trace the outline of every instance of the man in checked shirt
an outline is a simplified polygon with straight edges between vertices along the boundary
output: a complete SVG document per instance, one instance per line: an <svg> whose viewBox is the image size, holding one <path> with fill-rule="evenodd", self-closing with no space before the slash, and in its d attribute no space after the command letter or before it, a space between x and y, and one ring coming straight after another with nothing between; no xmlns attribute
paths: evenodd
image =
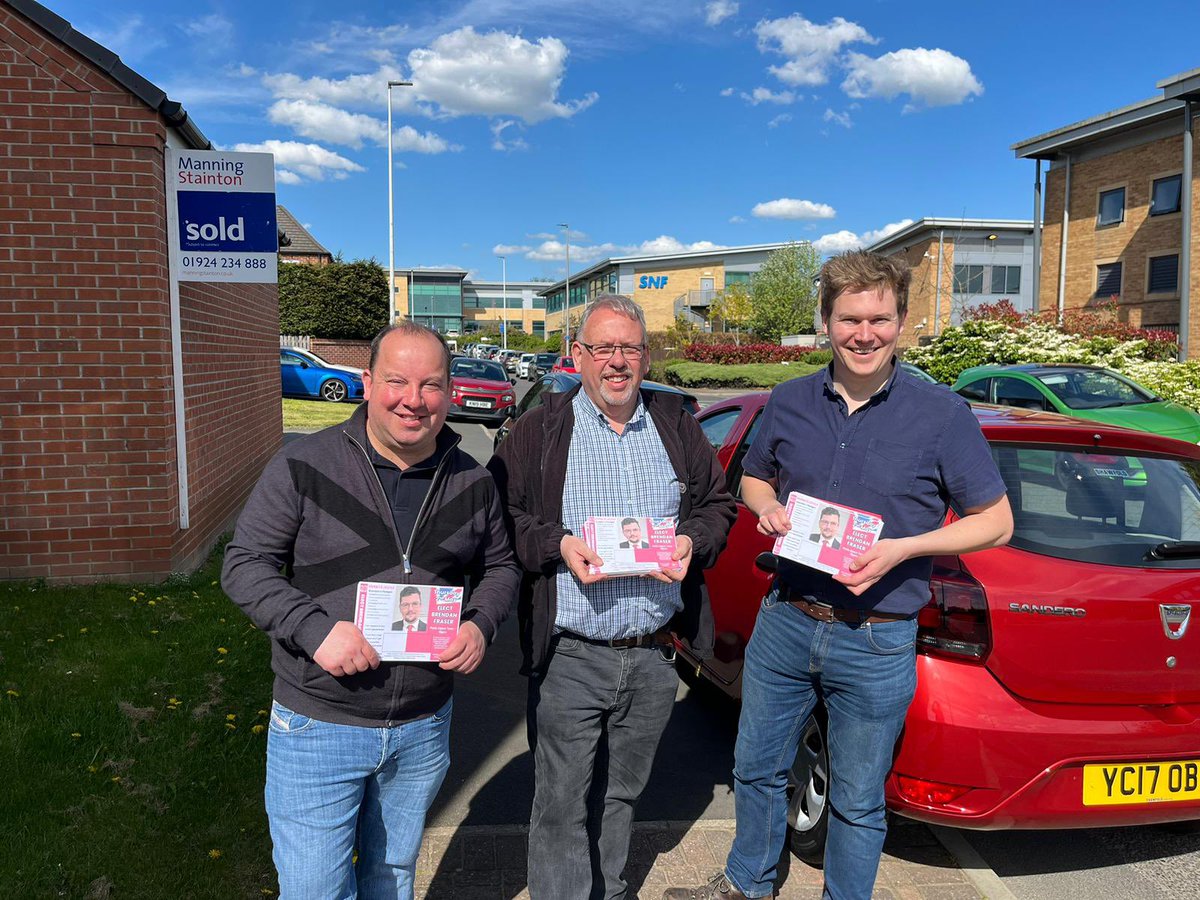
<svg viewBox="0 0 1200 900"><path fill-rule="evenodd" d="M713 627L702 574L722 550L736 511L713 450L679 394L639 390L649 364L643 311L627 297L608 294L596 298L584 311L573 353L581 374L581 388L545 395L545 402L522 416L489 464L505 501L517 556L526 573L518 607L525 673L529 675L528 728L535 767L535 789L529 835L528 884L532 900L627 896L622 874L628 851L634 806L649 776L655 752L674 702L677 686L671 633L687 639L698 653L711 654ZM677 517L677 571L605 579L587 571L600 560L578 536L589 516Z"/></svg>

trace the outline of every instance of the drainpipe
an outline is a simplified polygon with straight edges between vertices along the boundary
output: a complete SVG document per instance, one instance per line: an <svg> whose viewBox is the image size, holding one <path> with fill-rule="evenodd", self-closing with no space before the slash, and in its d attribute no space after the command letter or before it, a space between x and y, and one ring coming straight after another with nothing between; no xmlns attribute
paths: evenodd
<svg viewBox="0 0 1200 900"><path fill-rule="evenodd" d="M1065 275L1067 256L1067 247L1069 228L1069 202L1071 186L1071 156L1067 153L1064 192L1064 202L1062 218L1062 228L1060 244L1059 278L1057 298L1057 320L1060 325L1063 323L1065 314Z"/></svg>
<svg viewBox="0 0 1200 900"><path fill-rule="evenodd" d="M940 311L942 287L943 267L943 251L944 229L939 230L936 285L935 298L935 319L933 333L936 338L940 333Z"/></svg>
<svg viewBox="0 0 1200 900"><path fill-rule="evenodd" d="M1182 175L1183 188L1181 225L1182 237L1180 260L1180 300L1179 361L1185 361L1188 357L1188 350L1190 326L1190 292L1191 270L1192 218L1192 205L1193 115L1192 100L1186 100L1184 105L1185 113L1185 122L1183 136L1183 151L1184 155Z"/></svg>
<svg viewBox="0 0 1200 900"><path fill-rule="evenodd" d="M1033 226L1033 280L1032 289L1033 293L1032 306L1033 312L1037 313L1040 309L1041 244L1042 232L1042 192L1041 159L1037 158L1035 163L1034 207Z"/></svg>

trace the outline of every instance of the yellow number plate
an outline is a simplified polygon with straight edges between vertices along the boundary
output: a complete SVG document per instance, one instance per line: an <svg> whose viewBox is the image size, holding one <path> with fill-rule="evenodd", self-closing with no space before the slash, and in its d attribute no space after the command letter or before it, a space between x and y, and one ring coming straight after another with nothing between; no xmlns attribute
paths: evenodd
<svg viewBox="0 0 1200 900"><path fill-rule="evenodd" d="M1084 766L1083 789L1083 803L1087 806L1128 804L1193 800L1200 799L1200 759L1152 763L1094 764Z"/></svg>

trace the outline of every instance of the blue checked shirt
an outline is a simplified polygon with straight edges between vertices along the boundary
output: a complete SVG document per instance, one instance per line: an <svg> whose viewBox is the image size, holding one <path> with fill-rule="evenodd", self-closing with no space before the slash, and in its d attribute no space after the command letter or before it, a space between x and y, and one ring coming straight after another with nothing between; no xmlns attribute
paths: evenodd
<svg viewBox="0 0 1200 900"><path fill-rule="evenodd" d="M681 487L655 426L640 400L632 417L620 435L611 429L604 415L582 389L573 400L574 425L569 451L563 501L563 523L573 534L582 536L585 522L590 516L678 517ZM556 631L568 631L592 639L614 639L650 634L665 626L682 605L680 585L637 576L605 579L590 585L581 585L562 563L557 571L557 600Z"/></svg>

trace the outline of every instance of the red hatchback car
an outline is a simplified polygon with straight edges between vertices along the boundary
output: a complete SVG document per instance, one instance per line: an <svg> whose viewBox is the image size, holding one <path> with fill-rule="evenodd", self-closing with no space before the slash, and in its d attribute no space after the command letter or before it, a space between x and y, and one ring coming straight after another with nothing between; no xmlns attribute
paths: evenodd
<svg viewBox="0 0 1200 900"><path fill-rule="evenodd" d="M483 419L497 425L504 421L511 412L515 402L514 388L502 366L494 361L461 357L451 361L451 399L450 416L457 418L468 418Z"/></svg>
<svg viewBox="0 0 1200 900"><path fill-rule="evenodd" d="M551 370L553 372L563 372L577 374L578 370L572 357L568 356L561 356L555 363Z"/></svg>
<svg viewBox="0 0 1200 900"><path fill-rule="evenodd" d="M1200 618L1200 446L1042 412L979 405L974 409L1007 486L1016 524L1008 547L935 560L930 600L918 619L918 686L886 785L889 809L928 823L975 829L1058 828L1189 822L1200 820L1200 625L1189 629L1190 618ZM726 550L706 575L717 631L715 658L702 664L680 646L693 671L736 698L740 693L744 651L771 576L754 565L772 542L756 532L756 518L741 502ZM805 724L793 772L788 818L793 852L819 863L825 838L829 769L822 709ZM697 416L737 496L743 457L757 431L767 392L720 401Z"/></svg>

